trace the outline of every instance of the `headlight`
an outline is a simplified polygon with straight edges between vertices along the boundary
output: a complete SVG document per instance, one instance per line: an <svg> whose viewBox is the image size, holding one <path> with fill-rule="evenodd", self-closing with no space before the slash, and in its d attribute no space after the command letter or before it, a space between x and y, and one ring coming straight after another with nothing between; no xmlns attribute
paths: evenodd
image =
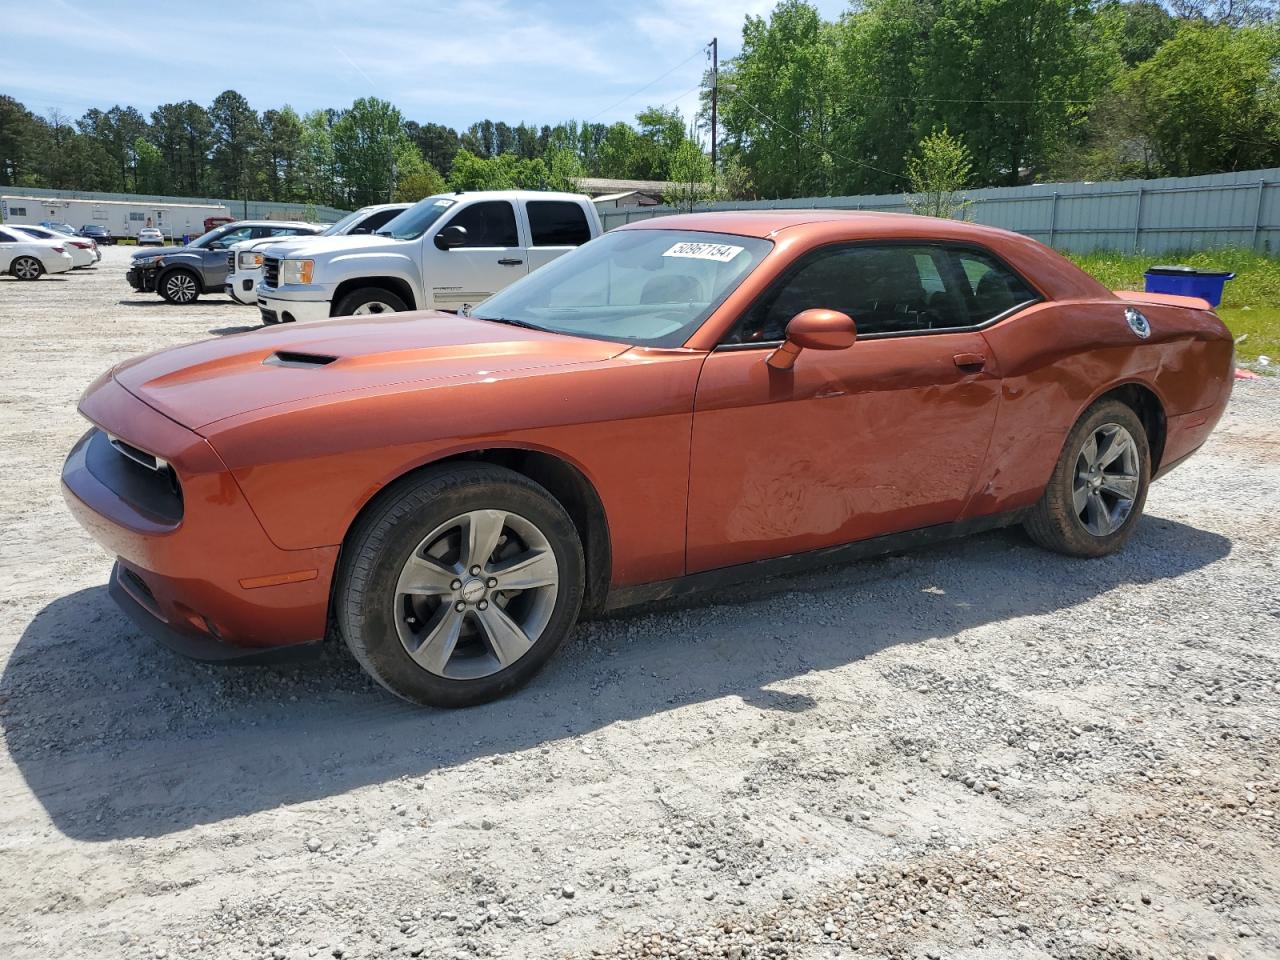
<svg viewBox="0 0 1280 960"><path fill-rule="evenodd" d="M263 258L262 254L251 251L241 251L238 256L238 264L240 269L249 269L261 267L263 262Z"/></svg>
<svg viewBox="0 0 1280 960"><path fill-rule="evenodd" d="M164 256L158 257L139 257L134 260L134 266L153 267L163 265L164 261Z"/></svg>
<svg viewBox="0 0 1280 960"><path fill-rule="evenodd" d="M314 266L314 261L309 259L296 260L286 259L281 262L281 281L286 284L311 284Z"/></svg>

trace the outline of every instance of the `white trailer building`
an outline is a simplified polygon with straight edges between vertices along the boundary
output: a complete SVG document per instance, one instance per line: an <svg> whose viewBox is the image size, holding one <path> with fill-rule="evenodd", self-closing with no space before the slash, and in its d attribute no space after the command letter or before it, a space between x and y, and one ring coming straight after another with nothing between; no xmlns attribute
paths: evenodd
<svg viewBox="0 0 1280 960"><path fill-rule="evenodd" d="M140 229L149 226L157 228L169 239L180 239L185 235L193 238L206 232L205 219L213 217L235 219L228 208L220 204L194 204L139 201L119 201L76 199L14 195L2 195L0 199L0 221L21 225L33 225L45 221L67 222L77 229L90 224L101 225L118 239L136 237Z"/></svg>

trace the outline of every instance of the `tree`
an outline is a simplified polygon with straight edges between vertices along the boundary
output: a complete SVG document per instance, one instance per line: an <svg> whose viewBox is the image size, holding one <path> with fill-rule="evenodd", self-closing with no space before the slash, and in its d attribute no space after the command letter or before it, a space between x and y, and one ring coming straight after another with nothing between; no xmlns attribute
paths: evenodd
<svg viewBox="0 0 1280 960"><path fill-rule="evenodd" d="M34 140L37 127L36 118L17 99L0 94L0 185L10 186L15 185L36 174L34 148Z"/></svg>
<svg viewBox="0 0 1280 960"><path fill-rule="evenodd" d="M287 105L278 110L270 109L262 114L261 164L265 177L267 194L271 200L290 201L299 199L306 195L301 190L300 175L303 165L304 143L304 122L293 109Z"/></svg>
<svg viewBox="0 0 1280 960"><path fill-rule="evenodd" d="M1166 40L1170 39L1177 33L1177 21L1162 4L1154 0L1134 0L1122 3L1112 0L1100 10L1100 25L1114 36L1120 56L1127 66L1132 67L1149 60Z"/></svg>
<svg viewBox="0 0 1280 960"><path fill-rule="evenodd" d="M405 124L406 134L417 146L424 160L438 171L447 174L460 145L459 135L454 129L437 123L418 124L408 120Z"/></svg>
<svg viewBox="0 0 1280 960"><path fill-rule="evenodd" d="M913 213L928 216L946 218L958 218L966 205L962 193L972 177L971 156L964 143L943 127L921 140L916 153L907 159L906 169L911 191L906 200Z"/></svg>
<svg viewBox="0 0 1280 960"><path fill-rule="evenodd" d="M345 201L339 196L332 128L336 119L330 111L316 110L304 115L301 139L300 176L304 194L310 201L339 206Z"/></svg>
<svg viewBox="0 0 1280 960"><path fill-rule="evenodd" d="M662 198L665 204L689 211L693 210L696 204L712 198L715 193L714 177L709 159L694 141L682 138L672 149L666 163L670 183Z"/></svg>
<svg viewBox="0 0 1280 960"><path fill-rule="evenodd" d="M1171 5L1177 17L1213 24L1224 24L1230 26L1241 26L1269 22L1276 18L1279 5L1273 0L1173 0Z"/></svg>
<svg viewBox="0 0 1280 960"><path fill-rule="evenodd" d="M348 202L356 207L378 202L386 202L392 194L392 171L395 157L407 141L400 112L390 103L373 97L359 98L334 126L332 132L335 167L344 186Z"/></svg>
<svg viewBox="0 0 1280 960"><path fill-rule="evenodd" d="M211 161L213 173L212 187L221 196L239 199L246 199L257 194L262 166L259 162L263 131L257 114L242 95L231 89L217 95L208 111L214 143Z"/></svg>
<svg viewBox="0 0 1280 960"><path fill-rule="evenodd" d="M1280 84L1275 73L1280 65L1280 35L1274 27L1233 27L1188 23L1148 61L1138 67L1126 81L1125 90L1139 106L1139 125L1151 142L1162 170L1176 176L1271 166L1280 161Z"/></svg>
<svg viewBox="0 0 1280 960"><path fill-rule="evenodd" d="M158 148L143 137L137 137L132 150L135 161L133 172L134 189L141 193L160 194L164 193L166 172L163 155Z"/></svg>
<svg viewBox="0 0 1280 960"><path fill-rule="evenodd" d="M399 147L396 158L397 179L395 189L395 200L401 202L415 202L425 197L444 192L446 188L445 180L422 156L416 145L406 139Z"/></svg>

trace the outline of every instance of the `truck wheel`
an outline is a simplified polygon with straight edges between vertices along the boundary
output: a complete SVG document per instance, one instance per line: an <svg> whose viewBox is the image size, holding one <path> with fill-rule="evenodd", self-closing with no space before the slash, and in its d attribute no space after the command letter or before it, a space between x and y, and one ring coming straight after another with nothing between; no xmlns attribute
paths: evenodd
<svg viewBox="0 0 1280 960"><path fill-rule="evenodd" d="M1150 476L1150 453L1147 435L1141 421L1130 407L1116 400L1101 401L1085 412L1070 433L1044 493L1023 524L1033 540L1047 549L1077 557L1100 557L1120 550L1131 536L1144 507Z"/></svg>
<svg viewBox="0 0 1280 960"><path fill-rule="evenodd" d="M199 295L200 289L199 278L193 273L187 270L174 270L162 278L159 285L159 291L164 300L172 304L185 305L195 302Z"/></svg>
<svg viewBox="0 0 1280 960"><path fill-rule="evenodd" d="M386 689L411 702L440 707L464 707L492 700L522 686L542 667L572 629L581 607L585 584L583 548L573 523L559 502L537 483L509 469L479 463L429 468L394 485L354 528L344 547L334 595L334 614L347 646L364 669Z"/></svg>
<svg viewBox="0 0 1280 960"><path fill-rule="evenodd" d="M358 289L344 296L337 306L332 317L371 315L393 312L402 312L408 309L407 304L398 296L382 288L369 287Z"/></svg>
<svg viewBox="0 0 1280 960"><path fill-rule="evenodd" d="M37 258L28 256L17 257L11 264L9 272L19 280L36 280L45 273L43 265Z"/></svg>

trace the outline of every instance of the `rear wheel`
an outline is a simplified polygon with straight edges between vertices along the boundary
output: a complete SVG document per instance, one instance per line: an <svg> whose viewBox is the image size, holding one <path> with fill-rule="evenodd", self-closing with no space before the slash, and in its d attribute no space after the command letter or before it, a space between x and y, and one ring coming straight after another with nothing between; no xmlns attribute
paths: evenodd
<svg viewBox="0 0 1280 960"><path fill-rule="evenodd" d="M1104 400L1089 408L1072 430L1044 493L1024 524L1030 535L1039 545L1064 554L1085 557L1103 556L1119 550L1131 536L1144 507L1151 471L1149 443L1143 425L1134 411L1122 402Z"/></svg>
<svg viewBox="0 0 1280 960"><path fill-rule="evenodd" d="M346 295L339 302L332 316L359 316L406 311L408 307L404 300L387 290L380 288L360 288Z"/></svg>
<svg viewBox="0 0 1280 960"><path fill-rule="evenodd" d="M575 527L561 505L541 486L513 471L485 464L451 466L425 471L390 489L381 503L358 524L345 548L335 596L335 614L346 643L366 671L391 692L409 701L441 707L463 707L488 701L520 687L540 669L572 628L581 606L585 580L582 548Z"/></svg>
<svg viewBox="0 0 1280 960"><path fill-rule="evenodd" d="M199 295L200 289L199 278L193 273L186 270L175 270L164 276L160 281L159 292L166 301L173 304L185 305L195 302Z"/></svg>
<svg viewBox="0 0 1280 960"><path fill-rule="evenodd" d="M23 280L35 280L41 277L45 271L42 262L33 256L22 256L15 259L10 266L10 273L18 279Z"/></svg>

